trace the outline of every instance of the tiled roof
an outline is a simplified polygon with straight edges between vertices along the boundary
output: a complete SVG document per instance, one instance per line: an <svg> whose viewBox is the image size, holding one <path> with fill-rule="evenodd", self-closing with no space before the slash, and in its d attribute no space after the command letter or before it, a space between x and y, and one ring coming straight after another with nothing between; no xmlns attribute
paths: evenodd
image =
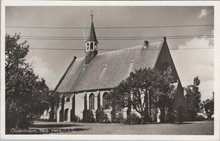
<svg viewBox="0 0 220 141"><path fill-rule="evenodd" d="M64 78L57 88L57 92L74 92L95 89L99 89L112 88L118 85L121 81L126 79L132 71L142 68L154 68L156 62L163 44L163 40L158 42L150 43L146 46L142 45L134 47L112 51L107 52L97 55L89 64L85 65L85 57L76 59L69 69Z"/></svg>

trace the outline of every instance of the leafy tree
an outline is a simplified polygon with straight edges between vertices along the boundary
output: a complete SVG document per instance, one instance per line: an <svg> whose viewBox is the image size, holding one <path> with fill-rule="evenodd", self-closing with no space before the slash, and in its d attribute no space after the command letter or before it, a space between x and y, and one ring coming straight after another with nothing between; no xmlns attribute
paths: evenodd
<svg viewBox="0 0 220 141"><path fill-rule="evenodd" d="M214 93L213 91L213 95L212 99L208 99L204 101L203 100L202 107L205 109L208 119L211 119L211 117L214 113Z"/></svg>
<svg viewBox="0 0 220 141"><path fill-rule="evenodd" d="M58 107L60 102L60 98L61 100L59 93L55 91L50 91L48 97L47 95L47 99L50 104L50 109L51 107L49 120L51 121L55 121L55 107Z"/></svg>
<svg viewBox="0 0 220 141"><path fill-rule="evenodd" d="M154 69L146 68L144 69L140 69L130 73L130 75L127 79L123 81L116 87L115 87L110 96L112 96L112 103L113 111L115 111L120 110L124 108L128 108L127 113L129 115L131 111L131 107L137 112L141 115L142 123L146 121L151 121L150 115L152 114L151 112L153 108L155 108L160 107L161 111L161 118L163 122L164 114L164 108L166 107L170 107L174 98L173 93L171 92L173 88L171 84L172 80L173 80L172 77L168 71L163 72Z"/></svg>
<svg viewBox="0 0 220 141"><path fill-rule="evenodd" d="M6 133L10 133L11 128L27 129L29 125L31 120L38 119L45 109L48 109L50 105L50 102L48 98L49 89L46 84L44 79L40 79L33 71L32 67L29 63L25 62L25 56L28 54L29 48L26 41L22 43L19 43L20 35L16 33L14 36L6 35L5 40L5 66L6 84L5 82L6 90L6 129Z"/></svg>
<svg viewBox="0 0 220 141"><path fill-rule="evenodd" d="M197 77L195 77L193 81L193 85L191 85L187 86L186 91L186 98L188 106L188 110L192 120L195 120L198 112L200 111L200 110L201 94L199 90L199 86L200 82L198 75Z"/></svg>

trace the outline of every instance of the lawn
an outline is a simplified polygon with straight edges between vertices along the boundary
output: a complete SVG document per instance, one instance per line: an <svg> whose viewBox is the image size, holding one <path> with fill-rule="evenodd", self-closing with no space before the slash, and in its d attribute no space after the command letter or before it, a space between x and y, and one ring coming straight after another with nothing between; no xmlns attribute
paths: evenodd
<svg viewBox="0 0 220 141"><path fill-rule="evenodd" d="M131 134L135 135L139 134L146 135L213 135L214 133L214 121L195 121L193 122L185 122L181 124L175 124L165 123L155 124L133 125L120 124L112 123L107 124L93 123L76 123L70 122L72 123L65 122L61 123L51 122L35 122L33 127L31 128L34 129L41 129L42 133L63 134L108 134L118 135Z"/></svg>

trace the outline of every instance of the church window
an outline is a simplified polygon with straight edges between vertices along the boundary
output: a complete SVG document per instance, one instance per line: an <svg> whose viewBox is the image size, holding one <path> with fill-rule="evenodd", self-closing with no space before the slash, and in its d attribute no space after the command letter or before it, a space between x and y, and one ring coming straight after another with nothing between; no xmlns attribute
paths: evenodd
<svg viewBox="0 0 220 141"><path fill-rule="evenodd" d="M89 43L86 43L86 50L89 50Z"/></svg>
<svg viewBox="0 0 220 141"><path fill-rule="evenodd" d="M70 100L70 98L68 98L67 97L66 102L69 102Z"/></svg>
<svg viewBox="0 0 220 141"><path fill-rule="evenodd" d="M89 97L89 108L90 110L94 109L94 94L92 92Z"/></svg>
<svg viewBox="0 0 220 141"><path fill-rule="evenodd" d="M65 109L64 118L65 122L66 121L68 120L68 113L69 109Z"/></svg>
<svg viewBox="0 0 220 141"><path fill-rule="evenodd" d="M90 44L90 49L93 50L93 43Z"/></svg>
<svg viewBox="0 0 220 141"><path fill-rule="evenodd" d="M106 91L103 95L103 107L104 109L108 109L109 107L108 93Z"/></svg>

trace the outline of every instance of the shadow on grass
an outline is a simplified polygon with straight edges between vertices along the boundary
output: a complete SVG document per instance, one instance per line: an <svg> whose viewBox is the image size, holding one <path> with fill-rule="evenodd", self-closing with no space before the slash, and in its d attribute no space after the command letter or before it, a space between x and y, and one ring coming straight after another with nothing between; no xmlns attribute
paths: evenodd
<svg viewBox="0 0 220 141"><path fill-rule="evenodd" d="M181 125L188 124L194 124L190 122L184 122L180 123L176 122L178 123L170 123L173 124Z"/></svg>
<svg viewBox="0 0 220 141"><path fill-rule="evenodd" d="M193 122L189 122L185 121L187 122L180 122L182 123L178 122L158 122L160 123L156 122L147 122L143 124L125 124L128 125L155 125L168 124L195 124Z"/></svg>
<svg viewBox="0 0 220 141"><path fill-rule="evenodd" d="M35 124L30 127L41 128L49 128L62 127L69 127L80 126L77 124ZM81 124L81 126L82 126L82 125Z"/></svg>

